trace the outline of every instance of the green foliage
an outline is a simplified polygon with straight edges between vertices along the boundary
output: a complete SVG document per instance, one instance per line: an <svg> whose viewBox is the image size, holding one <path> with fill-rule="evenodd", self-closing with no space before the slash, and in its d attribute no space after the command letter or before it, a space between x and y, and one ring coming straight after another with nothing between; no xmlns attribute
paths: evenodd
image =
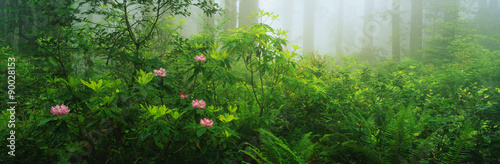
<svg viewBox="0 0 500 164"><path fill-rule="evenodd" d="M100 81L97 83L91 80L90 79L90 83L87 82L83 80L81 80L82 83L93 90L97 92L98 92L102 85L102 80L98 80Z"/></svg>
<svg viewBox="0 0 500 164"><path fill-rule="evenodd" d="M311 141L311 136L312 132L310 132L303 135L302 139L300 139L297 143L295 147L293 147L295 153L296 151L297 153L299 158L304 160L305 159L309 159L315 155L315 146L318 144Z"/></svg>
<svg viewBox="0 0 500 164"><path fill-rule="evenodd" d="M153 80L154 76L154 73L151 72L147 73L142 70L140 70L140 75L142 75L137 78L136 79L137 82L142 86L146 85L148 83L152 80Z"/></svg>
<svg viewBox="0 0 500 164"><path fill-rule="evenodd" d="M248 143L244 143L248 145L248 146L245 151L240 150L240 152L242 152L249 156L253 159L257 161L256 162L260 164L263 163L272 163L266 159L268 158L264 156L262 152L256 147ZM243 163L247 163L249 162L245 162Z"/></svg>
<svg viewBox="0 0 500 164"><path fill-rule="evenodd" d="M245 74L250 75L250 77L247 76L246 81L251 87L253 96L260 109L260 116L268 115L272 106L269 106L276 101L271 97L279 97L275 90L279 90L277 85L280 81L280 75L284 76L290 73L288 70L293 68L295 64L292 60L294 56L294 53L283 49L287 44L285 37L286 32L274 29L270 26L266 24L261 23L250 26L240 27L227 36L223 37L224 49L226 49L230 56L233 56L236 62L243 62L245 70ZM261 11L253 16L259 16L262 19L269 19L273 20L278 19L272 13ZM269 75L272 78L264 78Z"/></svg>
<svg viewBox="0 0 500 164"><path fill-rule="evenodd" d="M78 12L83 15L94 14L107 16L103 22L78 22L69 6L79 6L71 1L60 5L61 9L53 12L62 14L62 25L54 27L34 39L34 53L14 54L9 46L2 45L0 52L3 64L7 58L16 57L16 98L19 102L16 113L16 157L0 156L1 162L20 163L49 162L76 163L176 163L457 163L495 163L500 153L500 85L500 52L485 48L480 40L485 37L458 30L453 36L441 32L442 38L433 38L430 43L439 43L425 51L429 59L405 59L401 63L385 62L362 64L355 57L322 55L314 53L305 54L296 59L298 46L287 49L286 31L272 28L265 20L276 20L278 16L261 10L253 15L260 18L260 23L228 30L222 29L223 25L207 28L206 32L185 38L180 35L182 21L174 22L174 16L164 17L158 11L166 10L174 15L189 15L187 7L193 5L200 7L209 15L217 11L217 5L207 1L192 2L191 0L159 1L148 0L115 2L93 0L80 3L91 6L91 10ZM0 137L7 138L10 132L8 126L11 114L3 110L0 132ZM58 116L50 113L51 107L66 104L71 112L67 115ZM140 18L130 13L132 6L143 6L136 9L145 16ZM161 68L166 69L166 77L156 76L152 71ZM360 55L366 57L378 50L367 50ZM192 100L203 100L204 104L197 104ZM207 60L194 60L201 55ZM1 67L0 71L7 72L7 67ZM6 87L1 87L1 91L7 92ZM451 25L444 27L456 29ZM6 74L0 74L6 80Z"/></svg>
<svg viewBox="0 0 500 164"><path fill-rule="evenodd" d="M268 131L263 129L259 129L260 137L262 144L260 149L258 149L254 146L249 144L250 146L247 150L243 152L251 157L259 163L305 163L305 161L295 154L296 153L289 148L288 144L285 143L280 139ZM309 147L314 146L310 143L303 143L301 146ZM308 141L308 133L304 137L304 141ZM301 152L301 155L308 155L305 153L312 153L310 152ZM313 150L310 147L309 150Z"/></svg>

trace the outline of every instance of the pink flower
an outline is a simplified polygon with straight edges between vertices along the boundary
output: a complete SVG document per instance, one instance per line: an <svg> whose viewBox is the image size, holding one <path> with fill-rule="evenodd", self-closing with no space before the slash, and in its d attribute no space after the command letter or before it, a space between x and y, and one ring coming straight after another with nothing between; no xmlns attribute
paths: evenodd
<svg viewBox="0 0 500 164"><path fill-rule="evenodd" d="M182 94L180 94L180 98L183 99L188 98L188 95Z"/></svg>
<svg viewBox="0 0 500 164"><path fill-rule="evenodd" d="M51 107L51 111L50 112L54 115L68 115L70 111L69 111L68 107L63 104L60 106L58 105Z"/></svg>
<svg viewBox="0 0 500 164"><path fill-rule="evenodd" d="M300 69L304 71L306 69L302 67Z"/></svg>
<svg viewBox="0 0 500 164"><path fill-rule="evenodd" d="M199 100L199 102L196 98L196 100L193 100L192 103L192 107L198 108L201 109L205 109L206 105L206 102L202 100Z"/></svg>
<svg viewBox="0 0 500 164"><path fill-rule="evenodd" d="M159 69L161 70L156 70L152 71L155 73L155 76L165 77L166 75L166 70L162 68Z"/></svg>
<svg viewBox="0 0 500 164"><path fill-rule="evenodd" d="M213 121L206 118L202 118L204 119L200 120L200 125L204 126L205 127L210 127L208 126L213 127Z"/></svg>
<svg viewBox="0 0 500 164"><path fill-rule="evenodd" d="M204 62L206 61L206 58L202 55L197 56L199 55L197 55L194 59L196 60L194 61L199 61L203 63Z"/></svg>

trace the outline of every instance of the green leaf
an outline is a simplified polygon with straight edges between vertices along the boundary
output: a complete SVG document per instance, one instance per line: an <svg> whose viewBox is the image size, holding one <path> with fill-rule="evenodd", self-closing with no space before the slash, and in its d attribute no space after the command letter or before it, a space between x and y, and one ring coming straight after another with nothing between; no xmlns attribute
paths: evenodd
<svg viewBox="0 0 500 164"><path fill-rule="evenodd" d="M168 126L162 125L161 128L162 132L166 135L169 135L170 133L170 128Z"/></svg>
<svg viewBox="0 0 500 164"><path fill-rule="evenodd" d="M69 77L69 82L67 84L72 88L76 88L79 84L80 86L80 81L78 81L78 79L71 77Z"/></svg>
<svg viewBox="0 0 500 164"><path fill-rule="evenodd" d="M142 90L141 89L140 94L145 97L148 95L148 92L144 90Z"/></svg>
<svg viewBox="0 0 500 164"><path fill-rule="evenodd" d="M227 132L232 135L238 138L240 138L238 134L232 130L228 130L225 132Z"/></svg>
<svg viewBox="0 0 500 164"><path fill-rule="evenodd" d="M50 118L47 118L43 120L41 120L37 126L39 126L43 125L52 120L52 117L48 117Z"/></svg>
<svg viewBox="0 0 500 164"><path fill-rule="evenodd" d="M181 113L179 113L176 111L169 114L175 119L173 120L177 120L181 115L182 117L182 114L183 114L187 111L185 111Z"/></svg>
<svg viewBox="0 0 500 164"><path fill-rule="evenodd" d="M203 135L206 131L207 128L201 128L197 130L197 136L199 137Z"/></svg>
<svg viewBox="0 0 500 164"><path fill-rule="evenodd" d="M152 80L153 80L154 76L155 75L151 72L147 73L145 71L141 70L139 70L140 72L141 77L140 75L138 78L135 78L138 83L142 86L147 84L148 83Z"/></svg>
<svg viewBox="0 0 500 164"><path fill-rule="evenodd" d="M196 67L194 71L192 76L191 77L190 76L188 80L189 82L193 81L194 78L198 75L201 70L199 67Z"/></svg>
<svg viewBox="0 0 500 164"><path fill-rule="evenodd" d="M94 124L99 121L101 121L97 119L87 124L84 128L85 129L86 129Z"/></svg>
<svg viewBox="0 0 500 164"><path fill-rule="evenodd" d="M101 80L98 81L98 83L95 82L91 80L90 81L89 79L90 83L83 80L81 80L82 83L92 89L97 92L101 87L103 83L103 81Z"/></svg>
<svg viewBox="0 0 500 164"><path fill-rule="evenodd" d="M226 115L219 115L219 119L223 122L227 123L233 120L239 119L233 115L231 115L227 113L224 114Z"/></svg>
<svg viewBox="0 0 500 164"><path fill-rule="evenodd" d="M163 148L164 146L161 142L161 140L157 137L156 136L154 137L155 143L158 147Z"/></svg>

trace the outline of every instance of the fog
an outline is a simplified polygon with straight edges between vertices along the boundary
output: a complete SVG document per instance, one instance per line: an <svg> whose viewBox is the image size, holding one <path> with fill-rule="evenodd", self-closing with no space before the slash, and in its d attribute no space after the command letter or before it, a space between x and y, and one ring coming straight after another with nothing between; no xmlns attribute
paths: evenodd
<svg viewBox="0 0 500 164"><path fill-rule="evenodd" d="M271 23L271 27L289 30L288 39L291 43L304 48L300 51L309 51L313 50L320 54L332 54L359 55L364 48L376 56L380 60L392 58L393 52L393 39L398 39L401 58L410 54L410 35L412 19L412 3L418 2L409 0L282 0L259 0L258 9L279 14L279 20ZM446 22L446 12L456 11L458 15L457 20L464 20L476 26L470 28L478 30L481 34L490 35L500 34L498 26L500 9L497 0L452 0L438 1L424 0L421 9L422 25L420 29L416 28L416 32L420 32L423 46L417 46L418 51L425 47L426 39L434 37L442 22ZM217 16L216 19L220 19L232 17L237 22L235 26L242 26L238 18L242 16L240 4L249 3L244 0L216 0L220 7L227 10L236 10L235 14L227 11L225 16ZM200 31L201 24L203 17L200 9L193 9L193 15L179 18L187 21L183 28L182 34L186 36L193 35ZM399 18L399 37L393 38L393 16ZM481 20L483 22L497 22L492 25L480 24ZM311 6L310 12L306 12L306 4ZM305 20L313 21L313 24L305 23ZM305 26L314 29L304 31ZM487 33L483 27L489 26ZM304 42L305 38L312 40ZM399 10L394 8L399 5ZM271 22L263 22L269 24Z"/></svg>

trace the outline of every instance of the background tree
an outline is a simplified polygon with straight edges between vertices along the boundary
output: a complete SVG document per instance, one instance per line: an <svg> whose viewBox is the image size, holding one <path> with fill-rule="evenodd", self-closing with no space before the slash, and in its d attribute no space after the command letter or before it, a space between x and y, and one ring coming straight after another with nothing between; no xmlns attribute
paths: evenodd
<svg viewBox="0 0 500 164"><path fill-rule="evenodd" d="M393 0L393 10L391 15L392 19L392 60L396 62L399 62L400 58L400 14L400 4L399 0Z"/></svg>
<svg viewBox="0 0 500 164"><path fill-rule="evenodd" d="M107 56L108 60L114 58L131 59L132 63L133 69L128 73L136 74L135 70L144 69L143 66L149 59L144 58L143 53L151 44L149 42L155 35L159 31L158 27L160 22L162 22L164 15L181 15L186 17L191 15L189 8L192 5L199 7L205 12L207 16L211 16L218 10L216 5L209 1L203 1L195 2L192 0L176 0L172 1L154 0L141 1L129 0L125 0L121 2L116 1L112 2L97 0L83 2L91 5L91 10L86 12L86 14L97 14L108 18L104 26L115 29L103 35L98 35L102 49L114 49L111 54ZM144 13L152 13L152 15L148 14L142 14L142 16L136 16L137 8ZM101 8L101 5L108 6L108 8Z"/></svg>
<svg viewBox="0 0 500 164"><path fill-rule="evenodd" d="M500 39L500 7L498 3L498 0L479 0L478 5L478 11L477 15L478 19L478 27L479 25L478 33L490 37L487 39L483 39L482 41L486 48L490 49L491 50L498 50L497 43L494 38L496 38L496 40Z"/></svg>
<svg viewBox="0 0 500 164"><path fill-rule="evenodd" d="M373 37L373 29L375 25L373 13L374 7L374 0L365 0L364 17L364 26L363 30L364 32L363 45L363 49L369 49L372 47Z"/></svg>
<svg viewBox="0 0 500 164"><path fill-rule="evenodd" d="M31 0L21 0L17 1L0 1L0 38L7 42L3 43L14 48L14 53L28 53L33 52L33 45L36 39L41 35L48 34L53 34L56 30L54 29L61 27L67 27L79 19L75 17L76 9L69 7L69 5L75 2L72 0L70 1L58 2L50 0L37 1Z"/></svg>
<svg viewBox="0 0 500 164"><path fill-rule="evenodd" d="M445 0L444 2L443 0L445 6L444 11L444 22L447 23L443 26L446 26L452 24L453 24L458 20L459 16L459 4L458 0ZM444 37L449 39L450 41L453 40L456 32L456 29L451 27L450 26L448 31L447 29L447 33L444 34Z"/></svg>
<svg viewBox="0 0 500 164"><path fill-rule="evenodd" d="M205 14L203 10L199 8L196 8L196 17L200 18L197 20L199 20L197 24L198 24L198 27L197 32L200 33L204 31L205 27L214 27L216 24L215 20L216 15L215 14L210 16Z"/></svg>
<svg viewBox="0 0 500 164"><path fill-rule="evenodd" d="M474 33L474 28L471 21L471 18L466 18L460 19L459 11L463 8L461 4L467 5L466 1L454 0L448 0L436 2L432 1L430 5L437 6L433 9L434 15L433 22L434 26L431 31L432 33L430 37L426 40L427 44L425 51L425 60L428 62L441 64L446 63L453 62L454 58L450 51L449 47L453 41ZM464 11L461 13L464 15L471 14Z"/></svg>
<svg viewBox="0 0 500 164"><path fill-rule="evenodd" d="M304 1L304 16L303 21L304 19L303 30L303 52L306 53L313 51L314 51L315 27L315 14L316 2L315 0L312 0L308 1Z"/></svg>
<svg viewBox="0 0 500 164"><path fill-rule="evenodd" d="M228 29L232 29L236 28L237 20L237 1L235 0L226 0L224 1L225 17L228 19L225 25L225 28Z"/></svg>
<svg viewBox="0 0 500 164"><path fill-rule="evenodd" d="M412 0L411 16L410 35L410 56L420 58L420 56L418 56L418 51L422 50L422 31L423 25L422 27L423 17L423 1L421 0Z"/></svg>
<svg viewBox="0 0 500 164"><path fill-rule="evenodd" d="M258 22L258 18L256 17L248 17L252 15L252 11L254 13L258 13L259 11L259 0L240 0L239 5L239 16L238 26L240 27L246 25L250 25Z"/></svg>

